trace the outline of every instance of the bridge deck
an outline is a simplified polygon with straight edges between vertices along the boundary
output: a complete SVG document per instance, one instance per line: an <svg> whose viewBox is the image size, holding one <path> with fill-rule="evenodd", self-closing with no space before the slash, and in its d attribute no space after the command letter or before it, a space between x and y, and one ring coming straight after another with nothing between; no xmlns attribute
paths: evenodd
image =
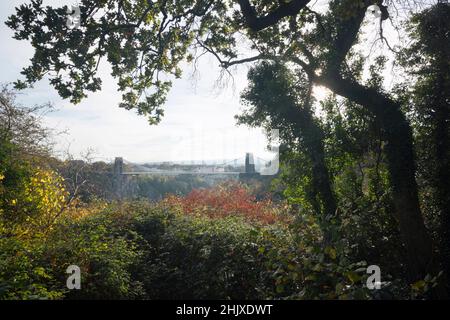
<svg viewBox="0 0 450 320"><path fill-rule="evenodd" d="M238 175L244 172L205 172L183 171L143 171L141 172L123 172L120 174L125 175Z"/></svg>

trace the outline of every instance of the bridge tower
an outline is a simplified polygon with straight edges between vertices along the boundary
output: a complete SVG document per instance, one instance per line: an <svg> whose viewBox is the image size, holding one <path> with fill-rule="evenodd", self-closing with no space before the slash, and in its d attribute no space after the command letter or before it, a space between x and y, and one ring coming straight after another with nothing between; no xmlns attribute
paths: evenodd
<svg viewBox="0 0 450 320"><path fill-rule="evenodd" d="M248 174L253 174L256 172L255 168L255 164L253 154L251 153L246 153L245 160L245 173Z"/></svg>
<svg viewBox="0 0 450 320"><path fill-rule="evenodd" d="M251 183L252 180L257 179L260 175L256 170L255 166L254 157L252 153L246 153L245 160L245 172L239 174L239 180L245 183Z"/></svg>
<svg viewBox="0 0 450 320"><path fill-rule="evenodd" d="M121 200L123 195L123 174L122 176L124 163L122 157L116 157L114 162L113 181L114 195L116 199Z"/></svg>

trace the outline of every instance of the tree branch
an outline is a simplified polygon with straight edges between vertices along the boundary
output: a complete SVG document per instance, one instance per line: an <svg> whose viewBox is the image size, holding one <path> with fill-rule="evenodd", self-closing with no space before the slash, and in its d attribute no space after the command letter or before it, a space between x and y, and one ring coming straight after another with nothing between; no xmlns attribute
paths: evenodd
<svg viewBox="0 0 450 320"><path fill-rule="evenodd" d="M255 33L275 24L282 19L288 16L294 16L298 14L311 0L293 0L288 3L281 3L279 7L273 11L262 17L258 17L255 8L251 5L249 0L237 0L241 8L241 11L246 21L247 26Z"/></svg>

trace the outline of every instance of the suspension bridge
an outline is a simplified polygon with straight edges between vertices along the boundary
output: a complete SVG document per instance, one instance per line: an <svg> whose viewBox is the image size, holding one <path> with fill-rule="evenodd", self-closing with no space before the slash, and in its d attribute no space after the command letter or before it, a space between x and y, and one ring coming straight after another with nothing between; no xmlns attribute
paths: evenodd
<svg viewBox="0 0 450 320"><path fill-rule="evenodd" d="M251 174L259 174L256 169L257 166L260 167L264 164L270 164L270 161L257 157L256 156L257 161L256 164L252 153L246 153L245 157L226 161L220 164L189 164L167 163L169 165L173 167L181 167L185 169L161 169L156 167L162 167L162 164L151 164L145 165L133 163L125 160L121 157L116 157L114 163L114 175L129 175L133 176L144 175L169 175L173 176L186 174L191 175L228 175ZM239 167L239 160L245 159L244 171L236 171Z"/></svg>
<svg viewBox="0 0 450 320"><path fill-rule="evenodd" d="M201 176L213 180L229 179L242 180L246 180L258 178L262 172L257 172L257 168L261 171L272 163L272 159L270 161L257 157L255 165L255 158L252 153L246 153L244 157L225 161L219 164L208 164L204 163L200 164L183 164L177 163L139 164L133 163L125 160L121 157L116 157L114 163L113 176L114 174L114 189L117 198L122 198L123 191L126 185L130 183L131 178L141 176L173 176L192 175Z"/></svg>

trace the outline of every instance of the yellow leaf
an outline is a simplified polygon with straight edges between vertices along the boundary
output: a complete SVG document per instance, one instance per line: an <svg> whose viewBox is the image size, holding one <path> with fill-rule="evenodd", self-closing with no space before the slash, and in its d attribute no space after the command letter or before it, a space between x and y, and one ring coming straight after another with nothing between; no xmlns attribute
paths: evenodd
<svg viewBox="0 0 450 320"><path fill-rule="evenodd" d="M358 281L362 278L359 275L354 272L351 271L346 273L347 278L353 283L359 282Z"/></svg>
<svg viewBox="0 0 450 320"><path fill-rule="evenodd" d="M411 286L414 290L419 291L423 288L425 287L426 283L424 280L420 280L418 281L411 285Z"/></svg>
<svg viewBox="0 0 450 320"><path fill-rule="evenodd" d="M326 247L325 249L325 253L329 255L333 260L335 260L337 255L336 254L336 250L332 247Z"/></svg>

